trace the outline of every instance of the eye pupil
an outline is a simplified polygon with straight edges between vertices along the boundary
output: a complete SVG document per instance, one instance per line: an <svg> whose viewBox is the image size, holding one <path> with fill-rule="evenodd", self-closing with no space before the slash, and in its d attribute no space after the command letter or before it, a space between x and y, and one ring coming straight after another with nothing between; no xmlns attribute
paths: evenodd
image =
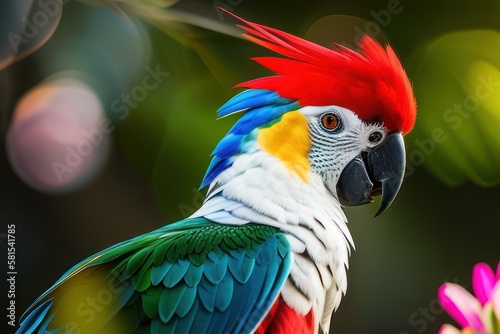
<svg viewBox="0 0 500 334"><path fill-rule="evenodd" d="M323 128L330 131L336 130L339 126L340 122L338 116L332 113L329 113L322 116L321 121Z"/></svg>
<svg viewBox="0 0 500 334"><path fill-rule="evenodd" d="M380 141L383 137L383 134L379 131L375 131L370 134L368 139L370 143L374 143L373 144L380 142Z"/></svg>

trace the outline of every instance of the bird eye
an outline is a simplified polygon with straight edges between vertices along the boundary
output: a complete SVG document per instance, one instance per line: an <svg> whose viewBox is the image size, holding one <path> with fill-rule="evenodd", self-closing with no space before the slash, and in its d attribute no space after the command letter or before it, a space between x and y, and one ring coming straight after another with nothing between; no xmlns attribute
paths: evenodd
<svg viewBox="0 0 500 334"><path fill-rule="evenodd" d="M327 113L321 116L321 126L327 131L332 132L337 130L341 128L341 123L340 119L338 115L334 113Z"/></svg>
<svg viewBox="0 0 500 334"><path fill-rule="evenodd" d="M383 132L378 130L375 130L369 134L368 139L369 143L374 145L377 144L383 140L384 138L385 137Z"/></svg>

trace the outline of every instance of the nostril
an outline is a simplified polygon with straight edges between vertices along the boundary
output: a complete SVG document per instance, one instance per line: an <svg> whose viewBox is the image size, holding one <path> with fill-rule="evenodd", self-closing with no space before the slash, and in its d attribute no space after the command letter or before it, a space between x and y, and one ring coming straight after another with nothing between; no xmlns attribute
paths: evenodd
<svg viewBox="0 0 500 334"><path fill-rule="evenodd" d="M371 144L376 144L380 142L383 138L384 136L382 132L380 131L374 131L369 135L368 139Z"/></svg>

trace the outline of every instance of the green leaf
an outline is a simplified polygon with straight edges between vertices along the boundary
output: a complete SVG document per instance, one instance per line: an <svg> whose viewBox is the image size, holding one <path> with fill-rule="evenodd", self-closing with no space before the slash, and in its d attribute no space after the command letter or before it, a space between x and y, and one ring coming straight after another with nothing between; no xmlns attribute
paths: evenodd
<svg viewBox="0 0 500 334"><path fill-rule="evenodd" d="M497 150L500 145L500 54L500 33L487 30L474 30L447 34L423 45L412 57L408 70L413 82L418 108L417 122L413 131L407 138L408 149L407 154L408 162L407 175L411 175L417 167L423 165L437 177L448 185L458 185L468 180L482 186L491 186L500 183L500 155Z"/></svg>

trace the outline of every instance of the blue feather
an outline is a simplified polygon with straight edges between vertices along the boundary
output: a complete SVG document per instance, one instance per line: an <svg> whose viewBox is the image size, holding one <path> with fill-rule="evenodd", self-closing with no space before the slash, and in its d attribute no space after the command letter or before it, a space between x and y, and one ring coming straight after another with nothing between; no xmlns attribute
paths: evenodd
<svg viewBox="0 0 500 334"><path fill-rule="evenodd" d="M217 289L216 285L212 283L205 278L203 278L198 286L198 294L203 306L206 310L210 312L214 312L215 300L215 293Z"/></svg>
<svg viewBox="0 0 500 334"><path fill-rule="evenodd" d="M233 313L229 311L228 312L224 312L217 314L217 317L212 317L212 318L209 325L207 329L207 333L220 333L229 334L228 330L228 324L233 321L235 317Z"/></svg>
<svg viewBox="0 0 500 334"><path fill-rule="evenodd" d="M282 235L277 236L278 251L280 256L285 260L283 261L274 261L268 268L266 275L265 285L263 285L261 293L262 297L260 301L256 306L257 309L266 309L271 306L270 302L274 301L291 269L292 265L288 240ZM283 253L279 250L281 245ZM286 252L283 249L288 248Z"/></svg>
<svg viewBox="0 0 500 334"><path fill-rule="evenodd" d="M235 299L231 304L232 313L239 315L239 321L233 323L233 327L228 331L231 333L248 333L254 326L249 323L255 322L255 326L259 322L261 318L257 319L251 319L250 316L254 307L258 303L261 289L260 288L263 284L265 278L266 268L261 266L255 266L251 276L246 285L236 284L234 285L240 289L235 289L234 294L237 295L244 295L245 299ZM249 285L253 288L248 289Z"/></svg>
<svg viewBox="0 0 500 334"><path fill-rule="evenodd" d="M293 110L296 110L299 106L294 103L290 104L284 105L268 105L255 108L248 111L236 122L229 132L230 134L245 135L249 134L250 132L259 127L274 120L278 119L286 113Z"/></svg>
<svg viewBox="0 0 500 334"><path fill-rule="evenodd" d="M190 311L183 317L179 317L178 320L178 329L182 329L182 333L193 333L192 328L194 323L198 321L198 320L195 321L199 311L199 306L200 302L198 296L196 295ZM203 309L203 307L200 308Z"/></svg>
<svg viewBox="0 0 500 334"><path fill-rule="evenodd" d="M44 319L51 307L53 302L52 300L47 300L42 303L35 309L25 318L21 324L20 329L16 332L27 333L41 332L42 334L45 330L45 326L41 326L41 328L38 328Z"/></svg>
<svg viewBox="0 0 500 334"><path fill-rule="evenodd" d="M159 317L162 322L166 323L170 321L182 299L186 288L187 288L183 283L172 288L168 288L162 289L159 301Z"/></svg>
<svg viewBox="0 0 500 334"><path fill-rule="evenodd" d="M182 331L178 331L179 334L181 333L198 334L203 333L207 333L207 328L213 315L213 313L207 310L202 306L198 306L196 310L196 312L195 317L192 318L189 332L188 332L184 330Z"/></svg>
<svg viewBox="0 0 500 334"><path fill-rule="evenodd" d="M291 269L292 263L291 253L288 242L284 235L279 234L270 238L263 244L259 253L256 259L256 264L248 283L255 288L252 292L257 295L257 300L251 304L251 307L244 308L243 313L240 313L241 321L235 324L236 327L231 329L231 332L248 332L256 326L265 315L275 300ZM287 246L288 250L283 257L277 249L277 244L281 243ZM246 299L254 297L247 292ZM268 262L270 265L263 265ZM271 261L269 261L268 257L271 257ZM257 290L256 287L262 287Z"/></svg>
<svg viewBox="0 0 500 334"><path fill-rule="evenodd" d="M159 318L156 318L151 320L150 329L150 334L155 334L160 333L160 328L161 322Z"/></svg>
<svg viewBox="0 0 500 334"><path fill-rule="evenodd" d="M159 318L156 318L151 321L150 331L149 334L160 334L171 333L175 333L175 332L177 325L177 319L173 319L173 320L166 324L162 322Z"/></svg>
<svg viewBox="0 0 500 334"><path fill-rule="evenodd" d="M180 300L176 310L176 314L180 317L185 317L188 312L192 309L195 299L197 295L197 289L196 287L192 288L188 287L184 290L184 294Z"/></svg>
<svg viewBox="0 0 500 334"><path fill-rule="evenodd" d="M244 136L232 133L228 133L217 145L212 153L212 156L217 156L221 159L225 159L235 154L239 151L241 142Z"/></svg>
<svg viewBox="0 0 500 334"><path fill-rule="evenodd" d="M255 259L249 257L243 252L231 251L230 256L228 260L228 267L231 273L235 279L239 282L243 284L247 282L253 270L255 263Z"/></svg>
<svg viewBox="0 0 500 334"><path fill-rule="evenodd" d="M256 262L258 265L267 266L271 265L276 256L276 254L277 242L275 238L271 238L267 241L269 242L264 243L260 249L260 251L258 257L256 258Z"/></svg>
<svg viewBox="0 0 500 334"><path fill-rule="evenodd" d="M295 110L300 107L297 102L289 99L282 98L275 92L267 90L247 90L235 96L219 109L218 113L220 118L239 111L246 111L243 115L234 125L225 137L221 140L212 153L213 158L208 168L200 188L202 188L210 184L222 171L231 166L234 161L234 156L246 150L249 146L249 141L254 141L256 137L252 135L255 129L266 125L276 121L287 112Z"/></svg>
<svg viewBox="0 0 500 334"><path fill-rule="evenodd" d="M221 259L221 258L226 255L224 253L212 251L207 254L208 259L212 261L214 263Z"/></svg>
<svg viewBox="0 0 500 334"><path fill-rule="evenodd" d="M269 298L274 299L277 295L280 288L281 290L281 285L276 285L275 278L282 277L278 275L280 267L283 264L280 262L274 261L267 266L266 279L265 279L260 293L261 295L261 302L266 302Z"/></svg>
<svg viewBox="0 0 500 334"><path fill-rule="evenodd" d="M173 265L170 269L165 277L164 276L163 282L164 286L168 288L172 288L175 285L180 281L181 281L189 268L191 264L192 263L188 260L182 259L178 259Z"/></svg>
<svg viewBox="0 0 500 334"><path fill-rule="evenodd" d="M245 256L242 261L239 273L241 275L242 283L246 283L248 280L252 272L255 265L255 259L253 259L247 256Z"/></svg>
<svg viewBox="0 0 500 334"><path fill-rule="evenodd" d="M213 315L206 333L222 333L227 332L227 325L229 321L234 321L234 314L231 309L228 309L234 296L233 291L234 287L233 285L234 281L229 272L217 287L215 302L215 317Z"/></svg>
<svg viewBox="0 0 500 334"><path fill-rule="evenodd" d="M234 158L232 157L223 160L216 156L216 157L213 158L201 184L200 188L202 188L208 185L223 171L228 167L232 165L234 161Z"/></svg>
<svg viewBox="0 0 500 334"><path fill-rule="evenodd" d="M173 265L174 264L167 261L165 261L159 266L153 266L151 274L151 283L155 286L159 284L165 277L168 272Z"/></svg>
<svg viewBox="0 0 500 334"><path fill-rule="evenodd" d="M245 253L240 251L235 250L231 250L229 253L228 264L228 268L231 273L236 279L242 283L241 280L241 276L239 272L244 256L245 258Z"/></svg>
<svg viewBox="0 0 500 334"><path fill-rule="evenodd" d="M179 332L177 331L178 323L178 319L173 319L175 320L168 322L170 323L164 324L162 323L160 327L160 331L161 330L159 334L174 333Z"/></svg>
<svg viewBox="0 0 500 334"><path fill-rule="evenodd" d="M234 280L230 273L226 271L226 274L217 286L217 288L214 305L216 310L223 312L227 309L234 296L233 295L233 286Z"/></svg>
<svg viewBox="0 0 500 334"><path fill-rule="evenodd" d="M267 90L247 90L238 94L226 102L217 112L219 118L221 118L244 110L253 108L274 103L285 103L291 100L281 98L276 92Z"/></svg>
<svg viewBox="0 0 500 334"><path fill-rule="evenodd" d="M277 245L279 254L282 258L285 258L290 251L290 246L287 239L279 238Z"/></svg>
<svg viewBox="0 0 500 334"><path fill-rule="evenodd" d="M227 270L227 266L228 258L227 254L224 254L222 258L213 262L208 260L204 265L204 275L211 283L215 284L219 284L223 278ZM208 255L215 254L215 252L212 252Z"/></svg>
<svg viewBox="0 0 500 334"><path fill-rule="evenodd" d="M260 248L252 247L253 248L246 249L245 252L248 257L254 259L257 257L260 250Z"/></svg>
<svg viewBox="0 0 500 334"><path fill-rule="evenodd" d="M196 286L200 281L202 277L203 273L203 266L196 266L193 264L191 264L184 277L184 280L187 285L187 286L192 287Z"/></svg>

